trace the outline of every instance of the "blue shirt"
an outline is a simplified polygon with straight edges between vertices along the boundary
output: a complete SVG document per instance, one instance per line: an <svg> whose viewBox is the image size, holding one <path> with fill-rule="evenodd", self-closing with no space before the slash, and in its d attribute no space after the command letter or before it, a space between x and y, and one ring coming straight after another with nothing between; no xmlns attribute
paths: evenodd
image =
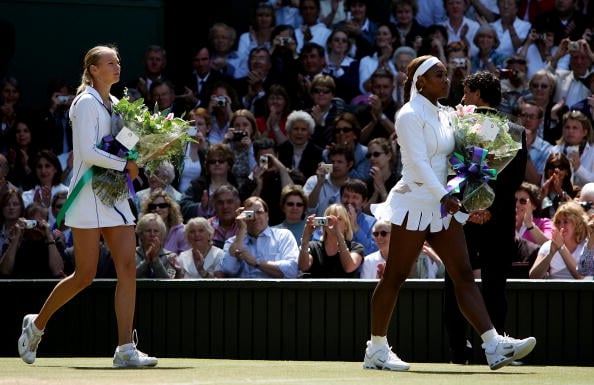
<svg viewBox="0 0 594 385"><path fill-rule="evenodd" d="M296 278L298 274L298 263L297 263L299 251L296 240L293 235L289 230L268 227L256 237L248 235L244 236L243 246L258 259L265 260L278 266L283 273L284 278ZM250 265L245 261L230 255L229 249L231 245L235 240L236 235L226 240L224 247L224 256L221 265L221 270L226 274L233 277L242 278L273 278L256 267Z"/></svg>

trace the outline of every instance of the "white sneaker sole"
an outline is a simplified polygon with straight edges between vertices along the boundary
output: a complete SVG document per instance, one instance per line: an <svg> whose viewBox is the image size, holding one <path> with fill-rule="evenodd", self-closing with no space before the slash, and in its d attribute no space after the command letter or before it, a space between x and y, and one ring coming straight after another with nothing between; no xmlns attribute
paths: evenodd
<svg viewBox="0 0 594 385"><path fill-rule="evenodd" d="M530 353L534 348L536 344L536 339L533 337L528 338L524 346L519 349L515 350L513 355L495 363L492 363L489 365L491 370L496 370L508 365L509 365L513 362L518 360L524 357Z"/></svg>

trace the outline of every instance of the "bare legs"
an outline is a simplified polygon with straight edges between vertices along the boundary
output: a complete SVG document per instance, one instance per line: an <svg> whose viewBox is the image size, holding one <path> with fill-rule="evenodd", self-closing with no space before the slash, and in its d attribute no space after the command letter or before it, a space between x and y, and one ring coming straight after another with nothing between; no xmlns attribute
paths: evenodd
<svg viewBox="0 0 594 385"><path fill-rule="evenodd" d="M85 288L91 284L96 274L99 252L100 229L84 229L72 228L76 269L74 273L60 281L49 295L47 299L34 322L36 327L41 330L45 329L46 325L53 314L60 308Z"/></svg>
<svg viewBox="0 0 594 385"><path fill-rule="evenodd" d="M103 235L113 259L117 275L117 282L115 294L115 310L118 327L118 346L132 342L132 337L133 321L135 309L136 289L136 275L135 256L136 240L133 226L118 226L120 227L103 228Z"/></svg>
<svg viewBox="0 0 594 385"><path fill-rule="evenodd" d="M485 307L482 296L474 280L468 257L468 253L462 227L459 223L452 219L449 228L436 233L431 233L424 231L410 231L405 229L406 223L401 226L392 225L389 255L384 273L373 294L371 302L371 334L377 336L386 336L388 327L400 288L406 279L413 263L420 253L424 241L427 240L443 260L447 270L453 280L457 300L463 314L478 333L481 334L493 327Z"/></svg>
<svg viewBox="0 0 594 385"><path fill-rule="evenodd" d="M99 242L102 233L112 256L118 277L115 295L115 310L118 323L118 345L122 345L132 341L132 329L135 306L136 285L135 266L135 238L133 226L119 226L107 228L87 229L72 228L74 243L74 252L76 260L76 267L75 272L58 283L46 300L34 323L37 328L43 330L54 313L77 294L92 283L95 277L99 255Z"/></svg>

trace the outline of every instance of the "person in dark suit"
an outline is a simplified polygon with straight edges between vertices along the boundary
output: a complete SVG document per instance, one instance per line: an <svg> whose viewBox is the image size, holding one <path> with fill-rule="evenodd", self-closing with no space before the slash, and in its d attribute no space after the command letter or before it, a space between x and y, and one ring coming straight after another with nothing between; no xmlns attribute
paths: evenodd
<svg viewBox="0 0 594 385"><path fill-rule="evenodd" d="M221 72L213 70L211 66L211 60L212 54L211 49L206 44L197 48L194 52L191 59L192 65L192 71L184 77L178 81L184 88L184 101L188 110L198 107L203 107L207 109L214 84L222 80L231 81L234 79L224 76Z"/></svg>
<svg viewBox="0 0 594 385"><path fill-rule="evenodd" d="M315 127L315 123L312 117L308 112L302 110L292 111L287 118L285 127L287 131L288 140L281 144L277 148L278 158L290 171L290 175L295 184L304 185L308 177L315 174L318 166L322 159L322 148L313 143L310 139Z"/></svg>
<svg viewBox="0 0 594 385"><path fill-rule="evenodd" d="M496 329L500 334L504 333L507 310L507 304L505 295L506 281L516 249L515 240L515 193L523 181L527 159L527 148L524 128L517 124L509 122L510 133L513 138L522 142L522 147L507 167L497 174L497 179L488 182L495 192L495 200L488 209L471 212L470 217L464 229L472 266L476 273L479 268L482 281L482 294L490 317ZM499 115L497 108L501 101L500 80L493 74L487 71L481 71L467 76L463 81L464 91L463 104L477 106L475 113ZM446 328L448 332L451 355L451 362L456 363L465 363L469 358L466 336L467 324L458 307L452 281L446 271L444 298Z"/></svg>

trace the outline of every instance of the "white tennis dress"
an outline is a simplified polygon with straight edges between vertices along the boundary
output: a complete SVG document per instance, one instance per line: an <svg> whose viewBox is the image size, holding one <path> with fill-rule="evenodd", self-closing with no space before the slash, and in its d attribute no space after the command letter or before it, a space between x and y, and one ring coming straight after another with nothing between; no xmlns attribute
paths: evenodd
<svg viewBox="0 0 594 385"><path fill-rule="evenodd" d="M402 179L392 188L384 203L372 205L371 211L378 220L386 220L401 226L408 215L406 227L409 230L426 230L429 226L430 232L437 232L448 228L452 216L448 214L442 217L440 200L447 192L445 187L448 173L448 158L454 148L454 133L448 109L442 106L436 106L423 96L418 93L397 112L396 123L397 140L400 146L402 163ZM466 213L458 212L453 216L459 223L464 223L468 217Z"/></svg>
<svg viewBox="0 0 594 385"><path fill-rule="evenodd" d="M104 136L111 134L111 127L112 115L109 109L105 106L99 93L90 86L75 98L69 112L69 116L72 123L73 135L73 174L69 187L69 194L71 194L78 182L89 168L96 166L123 171L125 167L126 160L101 150L96 147ZM127 200L120 200L112 207L103 204L94 192L89 181L82 188L65 215L65 224L70 227L81 228L90 228L109 227L121 225L134 225L134 217ZM112 106L118 102L117 98L110 95Z"/></svg>

